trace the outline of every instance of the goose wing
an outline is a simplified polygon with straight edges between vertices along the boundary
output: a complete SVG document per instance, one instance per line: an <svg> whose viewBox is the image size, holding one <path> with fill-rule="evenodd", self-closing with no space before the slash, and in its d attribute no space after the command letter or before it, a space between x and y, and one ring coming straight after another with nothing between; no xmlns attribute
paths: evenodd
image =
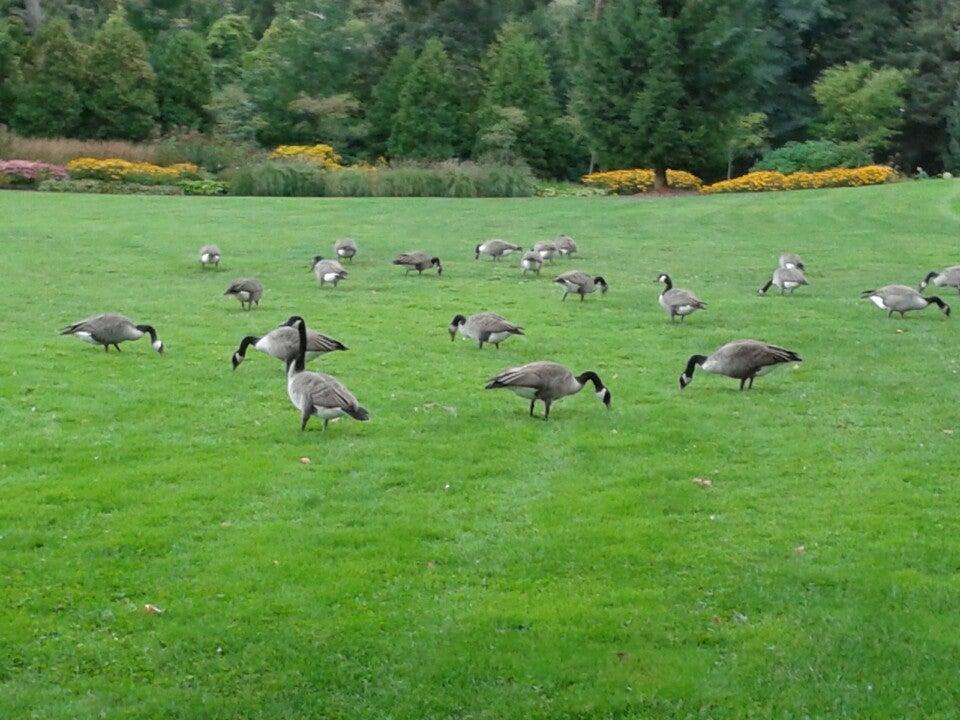
<svg viewBox="0 0 960 720"><path fill-rule="evenodd" d="M235 294L242 292L254 293L262 290L262 286L257 280L250 278L242 278L234 281L227 289L225 294Z"/></svg>
<svg viewBox="0 0 960 720"><path fill-rule="evenodd" d="M367 412L359 404L354 395L338 380L334 377L325 373L301 372L296 377L294 381L295 392L308 402L314 408L338 408L350 415L359 419L367 419Z"/></svg>
<svg viewBox="0 0 960 720"><path fill-rule="evenodd" d="M593 282L593 277L582 271L570 271L557 276L554 280L554 282L562 284L571 284L582 287L586 286Z"/></svg>
<svg viewBox="0 0 960 720"><path fill-rule="evenodd" d="M801 361L801 357L794 352L784 348L756 340L739 340L727 344L720 348L714 355L722 364L731 368L733 377L739 377L752 374L764 367L784 363Z"/></svg>
<svg viewBox="0 0 960 720"><path fill-rule="evenodd" d="M307 329L307 351L322 353L337 351L344 351L348 349L344 344L335 339L312 330Z"/></svg>
<svg viewBox="0 0 960 720"><path fill-rule="evenodd" d="M64 335L82 333L87 333L98 339L104 339L115 336L126 327L132 327L132 322L125 316L112 313L102 313L85 319L64 327L60 333Z"/></svg>
<svg viewBox="0 0 960 720"><path fill-rule="evenodd" d="M675 288L667 291L663 294L664 300L668 305L674 307L691 306L702 309L706 307L706 304L702 302L699 298L689 291L684 289Z"/></svg>
<svg viewBox="0 0 960 720"><path fill-rule="evenodd" d="M553 362L539 361L520 366L506 369L489 380L485 388L490 389L520 387L525 387L539 390L545 387L572 379L572 375L566 367Z"/></svg>
<svg viewBox="0 0 960 720"><path fill-rule="evenodd" d="M430 257L425 252L421 252L404 253L399 254L393 262L396 265L416 265L425 262L429 263Z"/></svg>
<svg viewBox="0 0 960 720"><path fill-rule="evenodd" d="M504 332L517 334L522 331L522 327L512 323L496 313L488 312L476 314L473 318L479 330L494 333Z"/></svg>

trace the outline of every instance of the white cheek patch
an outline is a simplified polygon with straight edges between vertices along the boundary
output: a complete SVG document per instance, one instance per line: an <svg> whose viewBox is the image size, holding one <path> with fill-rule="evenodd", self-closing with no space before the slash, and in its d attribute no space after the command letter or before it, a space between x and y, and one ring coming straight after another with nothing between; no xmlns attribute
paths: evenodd
<svg viewBox="0 0 960 720"><path fill-rule="evenodd" d="M885 310L887 309L881 297L874 295L868 298L879 308Z"/></svg>
<svg viewBox="0 0 960 720"><path fill-rule="evenodd" d="M602 391L596 391L595 393L598 398L602 401L605 401L605 397L606 391L604 390L600 390Z"/></svg>
<svg viewBox="0 0 960 720"><path fill-rule="evenodd" d="M163 350L163 343L159 340L158 340L154 342L153 341L152 346L155 351L160 352Z"/></svg>

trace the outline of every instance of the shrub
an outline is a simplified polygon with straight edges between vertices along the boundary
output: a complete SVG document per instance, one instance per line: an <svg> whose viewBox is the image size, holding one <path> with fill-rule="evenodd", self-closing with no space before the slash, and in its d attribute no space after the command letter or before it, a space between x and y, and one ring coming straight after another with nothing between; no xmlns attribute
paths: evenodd
<svg viewBox="0 0 960 720"><path fill-rule="evenodd" d="M180 163L168 166L160 166L147 163L133 163L123 160L115 159L78 158L67 163L67 169L72 179L92 179L153 185L171 184L179 180L188 179L197 179L199 175L199 167L190 163Z"/></svg>
<svg viewBox="0 0 960 720"><path fill-rule="evenodd" d="M238 142L226 142L221 139L196 132L187 132L165 138L157 144L154 163L161 165L170 165L184 163L190 163L210 172L217 174L229 168L237 167L262 154L254 145Z"/></svg>
<svg viewBox="0 0 960 720"><path fill-rule="evenodd" d="M603 188L618 194L632 194L646 192L654 188L654 171L650 169L623 169L603 172L596 172L583 176L582 181L586 185ZM667 184L669 188L679 190L698 190L702 185L702 180L698 177L685 171L667 170Z"/></svg>
<svg viewBox="0 0 960 720"><path fill-rule="evenodd" d="M605 187L586 186L578 183L543 181L537 181L535 195L539 197L591 197L608 195L609 191Z"/></svg>
<svg viewBox="0 0 960 720"><path fill-rule="evenodd" d="M173 185L146 185L133 183L87 179L80 180L50 180L40 183L37 190L45 192L60 192L135 195L167 195L172 196L186 194L180 187Z"/></svg>
<svg viewBox="0 0 960 720"><path fill-rule="evenodd" d="M272 157L279 158L308 160L318 164L325 168L333 169L341 167L341 158L330 145L322 144L316 144L312 146L282 145L273 150Z"/></svg>
<svg viewBox="0 0 960 720"><path fill-rule="evenodd" d="M838 143L827 140L817 140L800 143L792 142L767 153L751 168L751 172L764 171L772 171L788 174L802 171L815 172L838 168L854 168L870 165L872 161L870 154L859 145L852 143Z"/></svg>
<svg viewBox="0 0 960 720"><path fill-rule="evenodd" d="M734 179L717 183L701 188L702 193L756 192L787 190L813 189L837 187L854 187L887 183L895 178L894 170L886 166L870 165L853 169L841 168L818 172L803 172L788 174L769 171L752 172Z"/></svg>
<svg viewBox="0 0 960 720"><path fill-rule="evenodd" d="M182 180L175 185L183 191L184 195L207 196L226 195L229 189L230 184L226 182L213 180Z"/></svg>
<svg viewBox="0 0 960 720"><path fill-rule="evenodd" d="M45 163L22 160L6 160L0 162L0 175L4 180L1 184L6 184L20 186L32 186L44 180L53 179L61 180L67 178L67 172L64 167Z"/></svg>

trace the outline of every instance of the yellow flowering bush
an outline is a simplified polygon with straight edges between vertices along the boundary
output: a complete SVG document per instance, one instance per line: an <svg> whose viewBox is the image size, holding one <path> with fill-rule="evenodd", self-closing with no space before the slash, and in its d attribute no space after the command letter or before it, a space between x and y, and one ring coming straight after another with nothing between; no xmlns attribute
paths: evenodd
<svg viewBox="0 0 960 720"><path fill-rule="evenodd" d="M581 178L582 182L590 186L602 188L617 194L632 194L646 192L654 188L654 172L650 169L622 169L603 172L597 172L585 175ZM701 179L689 172L667 169L667 184L670 189L693 190L699 190L702 185Z"/></svg>
<svg viewBox="0 0 960 720"><path fill-rule="evenodd" d="M878 165L871 165L855 168L838 168L817 172L801 172L786 174L770 171L753 172L733 179L702 187L700 192L707 193L754 192L842 187L854 187L887 183L895 178L895 173L890 167Z"/></svg>
<svg viewBox="0 0 960 720"><path fill-rule="evenodd" d="M332 146L324 144L316 144L311 146L291 145L282 145L274 149L272 156L276 158L301 159L309 160L317 163L328 169L337 169L341 167L341 158Z"/></svg>
<svg viewBox="0 0 960 720"><path fill-rule="evenodd" d="M199 167L191 163L180 163L168 166L160 166L143 162L134 162L118 159L101 159L82 157L70 161L66 167L72 179L89 179L118 182L130 182L155 185L162 184L175 184L177 181L200 178Z"/></svg>

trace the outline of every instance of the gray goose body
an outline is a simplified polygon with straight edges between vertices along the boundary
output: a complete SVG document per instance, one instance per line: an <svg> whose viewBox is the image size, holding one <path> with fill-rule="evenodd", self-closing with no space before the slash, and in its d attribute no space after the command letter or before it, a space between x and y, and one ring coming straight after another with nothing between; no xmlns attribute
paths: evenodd
<svg viewBox="0 0 960 720"><path fill-rule="evenodd" d="M673 287L671 277L666 274L662 274L658 277L658 281L664 283L665 289L659 294L659 304L673 321L676 316L680 316L682 321L688 315L698 310L706 308L706 304L688 290Z"/></svg>
<svg viewBox="0 0 960 720"><path fill-rule="evenodd" d="M960 265L955 265L944 269L938 272L933 271L928 274L925 279L921 281L919 288L922 292L930 282L939 287L952 287L960 289Z"/></svg>
<svg viewBox="0 0 960 720"><path fill-rule="evenodd" d="M201 247L199 251L199 256L201 269L205 269L207 265L214 265L219 271L219 265L221 258L221 252L218 246L214 244L208 244Z"/></svg>
<svg viewBox="0 0 960 720"><path fill-rule="evenodd" d="M299 341L297 355L288 363L287 376L287 390L290 401L301 413L301 430L305 429L307 423L312 416L322 420L325 430L330 420L346 415L360 421L369 420L369 412L360 405L354 395L334 376L324 373L311 372L304 369L307 338L305 323L301 317L293 316L285 323L297 330Z"/></svg>
<svg viewBox="0 0 960 720"><path fill-rule="evenodd" d="M758 294L764 295L771 286L776 286L783 295L787 290L792 294L797 288L803 285L808 285L808 282L803 272L797 268L778 267L764 286L758 290Z"/></svg>
<svg viewBox="0 0 960 720"><path fill-rule="evenodd" d="M679 380L681 390L692 381L695 369L698 365L707 373L723 375L740 380L740 389L743 390L746 383L748 388L752 388L755 376L763 375L782 364L803 361L794 351L760 341L748 339L730 342L722 346L709 356L697 355L691 356L684 371Z"/></svg>
<svg viewBox="0 0 960 720"><path fill-rule="evenodd" d="M486 343L492 343L498 349L501 342L513 335L523 335L523 328L492 312L483 312L469 316L459 315L454 317L449 328L451 340L455 340L456 335L459 331L463 337L477 341L479 350Z"/></svg>
<svg viewBox="0 0 960 720"><path fill-rule="evenodd" d="M242 278L233 282L227 289L224 294L236 297L240 302L242 308L251 309L254 303L258 306L263 293L263 287L258 280L251 278Z"/></svg>
<svg viewBox="0 0 960 720"><path fill-rule="evenodd" d="M578 251L577 245L573 238L565 235L562 235L554 241L558 253L563 257L569 258Z"/></svg>
<svg viewBox="0 0 960 720"><path fill-rule="evenodd" d="M785 253L780 255L778 262L778 266L782 268L793 269L798 269L801 271L805 271L805 265L803 259L798 254L792 253Z"/></svg>
<svg viewBox="0 0 960 720"><path fill-rule="evenodd" d="M585 295L595 292L599 286L603 295L608 291L608 286L605 280L600 276L592 276L580 271L573 270L562 274L556 277L553 282L561 285L564 289L564 294L562 298L563 301L569 293L579 294L581 301L583 301Z"/></svg>
<svg viewBox="0 0 960 720"><path fill-rule="evenodd" d="M542 260L552 259L558 253L558 249L554 241L541 241L534 244L532 251L538 253Z"/></svg>
<svg viewBox="0 0 960 720"><path fill-rule="evenodd" d="M417 270L419 274L433 266L437 266L437 274L442 276L442 266L439 258L417 250L416 252L402 253L393 260L392 264L405 267L408 274L412 270Z"/></svg>
<svg viewBox="0 0 960 720"><path fill-rule="evenodd" d="M335 255L340 258L352 260L358 251L357 243L351 238L340 238L335 241L333 248Z"/></svg>
<svg viewBox="0 0 960 720"><path fill-rule="evenodd" d="M322 287L327 283L332 283L335 288L339 281L347 277L348 273L337 260L324 259L318 255L314 258L312 270L317 280Z"/></svg>
<svg viewBox="0 0 960 720"><path fill-rule="evenodd" d="M299 348L299 333L295 328L283 325L262 336L248 336L243 339L231 359L234 370L243 362L248 348L252 346L255 350L280 360L286 363L295 358ZM324 353L338 351L347 351L347 347L339 341L307 328L307 346L305 354L306 363Z"/></svg>
<svg viewBox="0 0 960 720"><path fill-rule="evenodd" d="M129 318L119 314L107 313L93 316L64 327L60 332L61 335L72 335L83 341L96 345L102 345L108 352L111 344L120 352L119 342L134 341L146 335L150 335L152 348L159 353L163 353L164 345L158 338L155 330L152 326L143 324L139 325L134 324Z"/></svg>
<svg viewBox="0 0 960 720"><path fill-rule="evenodd" d="M495 262L504 256L514 252L523 250L521 246L498 239L493 239L476 246L475 251L475 259L479 259L481 254L486 254L491 256Z"/></svg>
<svg viewBox="0 0 960 720"><path fill-rule="evenodd" d="M538 252L532 251L525 252L521 259L522 274L526 274L528 271L532 271L539 275L543 264L543 259Z"/></svg>
<svg viewBox="0 0 960 720"><path fill-rule="evenodd" d="M921 310L932 304L936 304L947 317L951 312L950 306L937 296L924 297L914 288L904 285L889 285L872 290L864 291L860 297L869 300L880 309L888 311L888 318L898 311L903 318L906 312Z"/></svg>
<svg viewBox="0 0 960 720"><path fill-rule="evenodd" d="M506 369L490 379L486 385L486 389L507 389L522 397L530 400L530 415L533 416L536 401L543 401L545 408L544 420L549 417L550 407L553 402L564 397L578 393L588 382L592 382L597 396L606 407L610 408L611 394L594 371L587 371L575 377L567 367L557 363L548 361L537 361L520 366Z"/></svg>

